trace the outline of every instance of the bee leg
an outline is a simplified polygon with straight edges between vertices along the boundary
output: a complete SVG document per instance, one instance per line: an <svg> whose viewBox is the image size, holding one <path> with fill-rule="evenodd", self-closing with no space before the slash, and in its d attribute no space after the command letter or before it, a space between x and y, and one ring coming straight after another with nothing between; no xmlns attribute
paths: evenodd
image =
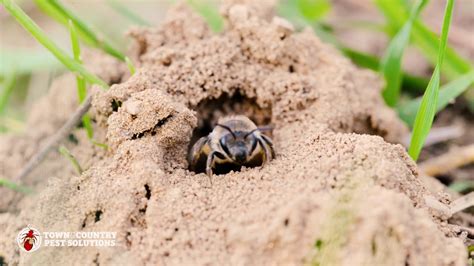
<svg viewBox="0 0 474 266"><path fill-rule="evenodd" d="M212 186L212 180L213 170L215 162L215 156L217 156L218 152L214 151L212 152L211 152L207 158L206 168L206 172L209 178L209 179Z"/></svg>
<svg viewBox="0 0 474 266"><path fill-rule="evenodd" d="M212 185L212 181L213 169L215 166L215 159L216 157L222 160L226 158L224 154L221 153L216 151L212 151L207 158L206 168L206 172Z"/></svg>
<svg viewBox="0 0 474 266"><path fill-rule="evenodd" d="M213 152L207 157L206 170L206 174L208 175L211 186L212 186L212 176L213 172L212 169L214 166L214 152Z"/></svg>
<svg viewBox="0 0 474 266"><path fill-rule="evenodd" d="M259 144L262 148L264 150L265 158L262 165L263 165L269 162L272 158L272 150L273 150L271 146L267 144L264 140L259 138L258 141Z"/></svg>
<svg viewBox="0 0 474 266"><path fill-rule="evenodd" d="M273 147L274 147L272 140L268 137L262 134L261 135L262 139L264 140L269 147L271 153L272 159L275 158L275 152Z"/></svg>

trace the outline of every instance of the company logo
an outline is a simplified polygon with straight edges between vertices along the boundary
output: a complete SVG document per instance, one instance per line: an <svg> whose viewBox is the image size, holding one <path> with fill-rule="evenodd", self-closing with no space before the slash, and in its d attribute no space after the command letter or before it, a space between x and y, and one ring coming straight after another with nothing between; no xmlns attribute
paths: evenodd
<svg viewBox="0 0 474 266"><path fill-rule="evenodd" d="M17 242L21 250L25 251L26 252L31 252L35 251L41 246L42 238L41 233L36 229L28 225L27 227L22 229L19 233L16 239Z"/></svg>
<svg viewBox="0 0 474 266"><path fill-rule="evenodd" d="M91 246L100 247L112 247L116 246L116 240L117 232L83 232L85 231L77 232L51 232L45 231L41 233L40 231L28 225L27 227L22 229L17 236L16 241L21 250L28 252L34 252L42 246L45 248L52 247L93 247Z"/></svg>

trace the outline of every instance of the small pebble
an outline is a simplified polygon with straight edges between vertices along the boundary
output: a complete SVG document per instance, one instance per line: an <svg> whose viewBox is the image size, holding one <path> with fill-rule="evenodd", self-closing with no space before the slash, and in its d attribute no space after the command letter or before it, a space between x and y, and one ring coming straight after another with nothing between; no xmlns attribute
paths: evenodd
<svg viewBox="0 0 474 266"><path fill-rule="evenodd" d="M140 112L141 108L141 102L139 101L127 101L125 104L125 108L128 113L132 115L136 115Z"/></svg>

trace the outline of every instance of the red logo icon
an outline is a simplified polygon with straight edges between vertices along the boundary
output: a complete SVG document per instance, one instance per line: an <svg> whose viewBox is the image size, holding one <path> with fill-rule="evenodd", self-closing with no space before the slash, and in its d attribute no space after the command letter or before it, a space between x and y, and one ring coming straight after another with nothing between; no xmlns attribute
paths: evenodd
<svg viewBox="0 0 474 266"><path fill-rule="evenodd" d="M36 229L28 225L29 226L25 228L20 231L16 239L19 246L21 250L28 252L32 252L36 250L40 247L42 239L41 233Z"/></svg>

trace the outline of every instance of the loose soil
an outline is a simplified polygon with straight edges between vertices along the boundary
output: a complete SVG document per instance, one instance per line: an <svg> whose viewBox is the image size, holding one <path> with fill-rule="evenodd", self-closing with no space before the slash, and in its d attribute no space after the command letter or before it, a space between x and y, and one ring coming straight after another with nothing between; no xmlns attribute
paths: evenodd
<svg viewBox="0 0 474 266"><path fill-rule="evenodd" d="M201 17L182 5L172 10L160 27L134 29L129 33L134 42L130 54L138 68L136 74L130 77L125 66L103 55L93 54L86 56L89 68L113 86L107 92L95 87L92 114L97 139L110 147L106 151L90 143L83 129L76 129L65 143L86 170L81 176L76 175L66 159L54 154L23 182L39 192L26 197L0 187L0 227L4 228L0 242L0 259L9 264L62 264L73 262L77 264L240 265L290 265L316 263L327 265L380 265L389 262L394 265L463 265L467 263L466 250L456 228L448 223L444 214L427 206L426 199L441 205L450 205L449 195L424 183L418 175L416 166L399 143L408 130L393 111L385 106L380 96L382 82L374 72L359 69L332 47L323 43L309 30L296 33L286 21L272 16L271 10L253 5L226 4L221 8L226 20L226 31L214 35ZM207 176L189 171L186 158L193 141L209 132L217 119L228 114L245 114L259 125L270 125L277 158L265 166L214 176L212 186ZM0 141L0 172L7 177L14 176L44 141L57 130L77 106L74 79L70 74L54 82L50 94L31 111L28 131L22 136L1 136ZM14 241L17 233L28 224L45 231L112 231L118 234L118 246L109 248L41 248L32 254L20 253Z"/></svg>

